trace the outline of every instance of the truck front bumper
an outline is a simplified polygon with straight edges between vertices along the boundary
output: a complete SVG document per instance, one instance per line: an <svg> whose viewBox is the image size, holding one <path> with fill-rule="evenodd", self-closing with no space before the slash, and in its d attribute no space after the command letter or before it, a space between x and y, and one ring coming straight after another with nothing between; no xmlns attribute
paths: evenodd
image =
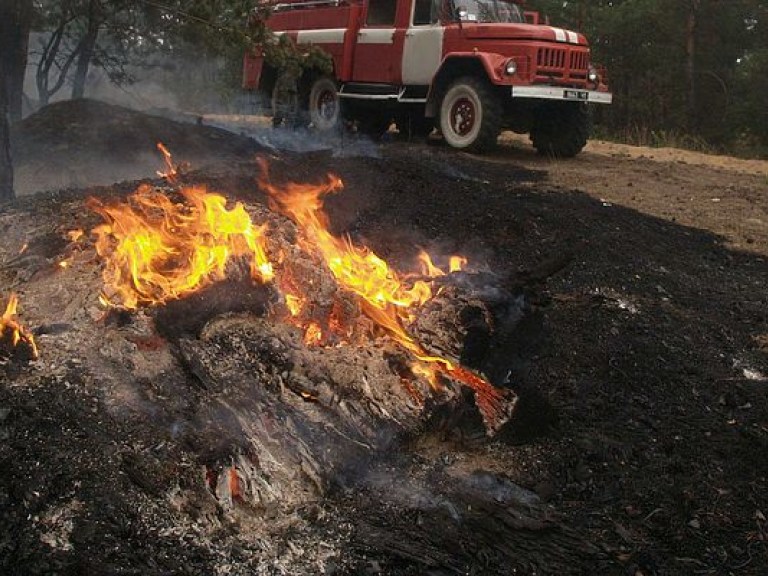
<svg viewBox="0 0 768 576"><path fill-rule="evenodd" d="M573 88L546 86L515 86L511 88L511 94L512 98L526 98L584 102L604 104L611 104L613 95L609 92L603 92Z"/></svg>

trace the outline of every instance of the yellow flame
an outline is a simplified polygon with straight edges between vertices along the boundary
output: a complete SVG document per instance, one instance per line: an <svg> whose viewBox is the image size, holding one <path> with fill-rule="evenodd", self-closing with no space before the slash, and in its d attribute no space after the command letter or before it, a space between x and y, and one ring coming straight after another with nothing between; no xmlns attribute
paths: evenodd
<svg viewBox="0 0 768 576"><path fill-rule="evenodd" d="M33 359L38 358L38 350L32 334L16 319L18 303L18 296L13 292L9 298L5 311L0 318L0 337L9 338L13 347L18 346L20 342L25 342L29 348Z"/></svg>
<svg viewBox="0 0 768 576"><path fill-rule="evenodd" d="M323 197L338 191L344 186L338 177L329 174L324 182L315 185L288 183L279 187L271 183L266 162L260 161L262 172L259 185L269 194L271 207L291 217L300 229L299 246L310 253L318 252L340 286L360 296L361 310L419 361L411 368L420 374L426 374L431 386L437 386L438 380L437 374L443 374L475 389L478 406L487 422L496 423L501 413L501 394L489 383L470 371L454 364L446 359L431 355L405 331L403 324L410 316L409 308L422 304L432 296L430 283L418 280L409 288L387 264L367 247L354 245L349 237L337 238L330 233L328 216L323 209ZM424 253L419 257L429 277L445 274L433 265L428 255ZM458 266L463 259L457 259L453 265Z"/></svg>
<svg viewBox="0 0 768 576"><path fill-rule="evenodd" d="M264 237L266 226L255 226L241 203L237 203L229 210L225 198L197 187L188 187L181 190L184 202L174 203L168 196L149 186L143 185L123 203L110 204L91 198L88 205L106 220L94 229L97 253L106 261L103 273L107 293L102 295L102 302L135 310L140 305L154 305L183 296L225 276L225 268L230 258L249 257L251 277L266 282L273 277L272 266L267 257Z"/></svg>
<svg viewBox="0 0 768 576"><path fill-rule="evenodd" d="M67 232L67 236L71 242L76 242L84 235L84 231L80 229L76 229Z"/></svg>
<svg viewBox="0 0 768 576"><path fill-rule="evenodd" d="M291 316L295 317L299 315L303 307L303 304L300 298L292 294L285 294L285 298L286 306L290 312Z"/></svg>
<svg viewBox="0 0 768 576"><path fill-rule="evenodd" d="M466 258L461 256L454 255L450 257L449 262L449 272L453 273L454 272L458 272L464 269L468 262Z"/></svg>

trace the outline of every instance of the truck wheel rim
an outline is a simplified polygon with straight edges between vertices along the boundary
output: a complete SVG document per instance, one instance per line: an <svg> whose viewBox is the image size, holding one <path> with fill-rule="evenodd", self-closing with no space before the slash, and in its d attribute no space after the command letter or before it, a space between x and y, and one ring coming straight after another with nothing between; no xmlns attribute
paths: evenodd
<svg viewBox="0 0 768 576"><path fill-rule="evenodd" d="M337 105L336 104L336 94L330 90L326 90L319 95L318 102L318 111L320 116L326 121L332 121L335 117Z"/></svg>
<svg viewBox="0 0 768 576"><path fill-rule="evenodd" d="M468 98L464 97L456 100L451 107L449 117L452 130L458 135L463 137L469 135L475 127L476 117L476 108L474 102Z"/></svg>

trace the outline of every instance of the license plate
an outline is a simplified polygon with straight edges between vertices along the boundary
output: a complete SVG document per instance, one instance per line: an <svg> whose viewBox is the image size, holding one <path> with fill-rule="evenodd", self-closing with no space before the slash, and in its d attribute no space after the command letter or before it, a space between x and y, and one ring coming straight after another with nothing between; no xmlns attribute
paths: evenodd
<svg viewBox="0 0 768 576"><path fill-rule="evenodd" d="M564 99L571 100L577 100L588 101L588 92L584 91L574 90L564 90L564 96L563 94Z"/></svg>

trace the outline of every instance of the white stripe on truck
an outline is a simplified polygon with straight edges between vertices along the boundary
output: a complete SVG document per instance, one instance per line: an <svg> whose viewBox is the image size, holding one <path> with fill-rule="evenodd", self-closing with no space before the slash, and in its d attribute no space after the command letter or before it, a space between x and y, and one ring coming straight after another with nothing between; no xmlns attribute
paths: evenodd
<svg viewBox="0 0 768 576"><path fill-rule="evenodd" d="M427 85L431 84L433 76L438 69L442 58L444 27L440 26L419 26L410 28L406 31L402 59L402 80L404 85Z"/></svg>
<svg viewBox="0 0 768 576"><path fill-rule="evenodd" d="M551 29L555 35L555 37L556 41L561 42L565 42L567 41L565 29L559 28L551 27Z"/></svg>

